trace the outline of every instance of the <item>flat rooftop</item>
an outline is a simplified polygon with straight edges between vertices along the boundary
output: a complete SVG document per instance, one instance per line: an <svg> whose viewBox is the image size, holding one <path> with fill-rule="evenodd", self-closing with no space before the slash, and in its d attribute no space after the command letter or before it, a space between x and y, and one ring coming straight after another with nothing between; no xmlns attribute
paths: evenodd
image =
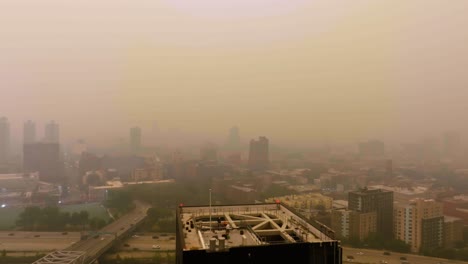
<svg viewBox="0 0 468 264"><path fill-rule="evenodd" d="M211 206L211 215L209 206L197 206L181 207L179 212L180 214L178 218L181 222L182 229L179 235L183 235L182 242L183 240L184 250L199 250L203 249L208 250L227 250L232 247L251 246L267 245L274 244L336 241L313 226L281 204L255 204L253 205Z"/></svg>

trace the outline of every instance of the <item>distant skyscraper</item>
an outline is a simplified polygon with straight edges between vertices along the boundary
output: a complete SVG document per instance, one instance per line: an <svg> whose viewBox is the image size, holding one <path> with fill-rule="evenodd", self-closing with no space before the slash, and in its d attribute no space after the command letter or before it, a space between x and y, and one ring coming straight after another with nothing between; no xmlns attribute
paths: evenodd
<svg viewBox="0 0 468 264"><path fill-rule="evenodd" d="M239 150L240 148L240 140L239 131L238 127L232 127L229 132L229 135L226 144L226 148L229 150Z"/></svg>
<svg viewBox="0 0 468 264"><path fill-rule="evenodd" d="M269 165L269 140L265 137L259 137L258 141L253 139L250 142L249 159L248 164L250 169L255 170L264 170L268 169Z"/></svg>
<svg viewBox="0 0 468 264"><path fill-rule="evenodd" d="M141 128L139 127L134 127L130 129L130 148L132 152L132 153L136 153L140 150L141 146Z"/></svg>
<svg viewBox="0 0 468 264"><path fill-rule="evenodd" d="M366 156L370 157L375 156L383 156L385 153L385 146L383 142L377 140L373 140L371 141L363 142L359 144L359 152L361 156Z"/></svg>
<svg viewBox="0 0 468 264"><path fill-rule="evenodd" d="M34 122L30 120L28 120L28 121L24 123L23 130L23 144L34 143L36 140L36 126Z"/></svg>
<svg viewBox="0 0 468 264"><path fill-rule="evenodd" d="M7 118L5 117L1 117L0 120L0 163L6 163L8 160L10 144L10 125Z"/></svg>
<svg viewBox="0 0 468 264"><path fill-rule="evenodd" d="M48 143L59 143L60 139L59 133L60 135L59 125L54 121L49 122L51 123L46 124L45 128L44 141Z"/></svg>
<svg viewBox="0 0 468 264"><path fill-rule="evenodd" d="M348 193L348 206L350 210L362 213L376 212L377 216L377 233L389 238L393 236L393 192L379 189L375 190L370 190L366 188L358 191L353 191Z"/></svg>
<svg viewBox="0 0 468 264"><path fill-rule="evenodd" d="M63 178L62 172L63 167L60 160L60 148L58 143L49 143L42 142L36 143L24 144L23 149L23 165L25 172L39 172L39 176L41 181L52 182L60 182Z"/></svg>

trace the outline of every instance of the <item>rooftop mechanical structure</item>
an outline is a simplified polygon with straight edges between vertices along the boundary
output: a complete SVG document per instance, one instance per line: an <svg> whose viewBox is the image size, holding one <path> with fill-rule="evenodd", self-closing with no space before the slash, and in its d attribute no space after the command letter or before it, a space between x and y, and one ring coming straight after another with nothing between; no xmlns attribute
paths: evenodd
<svg viewBox="0 0 468 264"><path fill-rule="evenodd" d="M84 264L85 256L86 256L86 252L80 251L55 251L36 261L32 264Z"/></svg>
<svg viewBox="0 0 468 264"><path fill-rule="evenodd" d="M338 264L342 263L342 250L339 242L333 239L333 232L325 227L317 227L290 208L278 203L269 204L234 205L218 206L180 206L177 211L177 225L176 264L199 263L274 263L291 262L300 264L311 263Z"/></svg>

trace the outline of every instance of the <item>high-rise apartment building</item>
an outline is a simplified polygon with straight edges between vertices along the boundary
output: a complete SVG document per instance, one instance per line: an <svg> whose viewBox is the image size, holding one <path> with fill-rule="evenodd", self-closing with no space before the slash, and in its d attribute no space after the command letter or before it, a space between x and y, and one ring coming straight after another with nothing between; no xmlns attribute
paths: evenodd
<svg viewBox="0 0 468 264"><path fill-rule="evenodd" d="M250 169L255 170L264 170L268 169L269 165L269 140L265 137L259 137L258 141L253 139L250 141L249 158L248 164Z"/></svg>
<svg viewBox="0 0 468 264"><path fill-rule="evenodd" d="M55 121L51 121L51 122L45 125L44 142L49 143L59 143L60 141L60 134L59 123L58 125Z"/></svg>
<svg viewBox="0 0 468 264"><path fill-rule="evenodd" d="M36 125L33 121L29 120L28 121L24 123L23 130L23 144L25 144L34 143L36 140Z"/></svg>
<svg viewBox="0 0 468 264"><path fill-rule="evenodd" d="M25 172L39 172L39 177L41 181L52 182L59 182L63 179L62 175L63 169L60 159L60 149L58 143L52 143L38 142L36 143L25 144L23 147L23 165Z"/></svg>
<svg viewBox="0 0 468 264"><path fill-rule="evenodd" d="M136 153L140 151L141 147L141 128L139 127L134 127L130 129L130 148L132 153Z"/></svg>
<svg viewBox="0 0 468 264"><path fill-rule="evenodd" d="M416 199L405 205L399 205L395 207L394 218L395 238L406 242L406 243L411 245L411 250L414 252L418 252L421 250L429 250L443 245L443 231L444 225L443 208L442 204L432 200Z"/></svg>
<svg viewBox="0 0 468 264"><path fill-rule="evenodd" d="M0 163L5 163L8 161L10 145L10 125L8 119L5 117L1 117L0 120Z"/></svg>
<svg viewBox="0 0 468 264"><path fill-rule="evenodd" d="M463 221L459 218L447 216L444 216L444 229L443 233L444 241L444 247L453 247L459 242L463 241L463 230L464 228Z"/></svg>
<svg viewBox="0 0 468 264"><path fill-rule="evenodd" d="M349 210L342 209L340 210L334 210L332 213L331 222L331 226L338 238L342 239L345 238L354 238L362 241L368 237L371 233L375 233L377 230L377 214L374 210L374 212L363 213Z"/></svg>
<svg viewBox="0 0 468 264"><path fill-rule="evenodd" d="M349 210L364 213L376 212L377 222L376 229L378 234L382 235L386 237L393 237L393 193L394 192L380 189L369 189L365 188L358 191L353 191L348 193L348 200Z"/></svg>

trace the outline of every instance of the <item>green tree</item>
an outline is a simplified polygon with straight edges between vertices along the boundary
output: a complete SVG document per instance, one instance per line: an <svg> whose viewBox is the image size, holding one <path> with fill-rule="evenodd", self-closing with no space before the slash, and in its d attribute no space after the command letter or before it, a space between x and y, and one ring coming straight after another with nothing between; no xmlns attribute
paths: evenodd
<svg viewBox="0 0 468 264"><path fill-rule="evenodd" d="M82 229L85 229L86 226L89 222L89 214L88 212L83 210L79 212L79 223L82 227Z"/></svg>
<svg viewBox="0 0 468 264"><path fill-rule="evenodd" d="M73 212L70 217L70 224L76 226L80 225L80 214L77 212Z"/></svg>
<svg viewBox="0 0 468 264"><path fill-rule="evenodd" d="M36 231L41 220L43 216L42 210L38 207L37 206L34 206L30 207L26 207L24 211L20 213L18 220L16 222L17 226L23 229Z"/></svg>

